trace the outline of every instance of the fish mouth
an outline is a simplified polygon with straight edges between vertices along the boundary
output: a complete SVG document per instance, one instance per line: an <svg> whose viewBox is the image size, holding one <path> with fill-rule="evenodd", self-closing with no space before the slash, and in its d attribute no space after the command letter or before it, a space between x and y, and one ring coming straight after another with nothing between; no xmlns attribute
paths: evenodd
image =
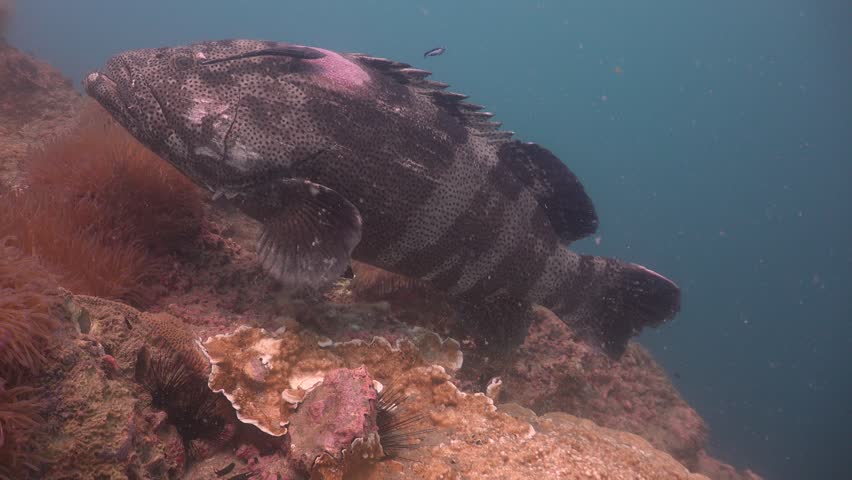
<svg viewBox="0 0 852 480"><path fill-rule="evenodd" d="M108 111L113 114L125 114L126 110L122 102L118 84L106 73L99 71L88 73L84 80L84 88L87 94L96 100Z"/></svg>
<svg viewBox="0 0 852 480"><path fill-rule="evenodd" d="M95 71L88 74L83 81L84 88L89 95L95 97L99 93L99 90L106 89L116 89L117 85L106 73L99 71Z"/></svg>
<svg viewBox="0 0 852 480"><path fill-rule="evenodd" d="M83 87L87 94L95 99L107 110L112 114L121 117L128 118L127 102L124 101L124 96L133 85L130 69L121 58L115 57L108 62L105 70L91 72L84 78Z"/></svg>

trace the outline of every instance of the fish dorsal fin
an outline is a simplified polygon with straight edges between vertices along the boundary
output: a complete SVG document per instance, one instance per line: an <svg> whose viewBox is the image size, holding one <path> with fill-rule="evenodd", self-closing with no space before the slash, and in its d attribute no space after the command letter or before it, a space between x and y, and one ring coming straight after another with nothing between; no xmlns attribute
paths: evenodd
<svg viewBox="0 0 852 480"><path fill-rule="evenodd" d="M471 134L483 138L497 146L500 163L532 191L560 238L567 243L596 232L598 221L594 207L579 181L566 165L548 150L536 144L511 140L515 132L500 130L501 122L491 121L492 113L484 111L482 106L466 102L467 95L444 90L450 85L427 79L431 72L413 68L408 64L387 59L360 54L349 54L349 57L429 97L435 105L457 118L470 129Z"/></svg>
<svg viewBox="0 0 852 480"><path fill-rule="evenodd" d="M427 71L413 68L409 64L363 54L348 54L351 58L401 83L412 87L422 94L429 96L436 105L458 119L466 126L471 128L473 134L484 138L490 141L501 143L511 138L513 132L499 130L501 123L491 121L492 113L482 111L482 106L465 102L466 95L445 91L449 84L427 79L432 73Z"/></svg>
<svg viewBox="0 0 852 480"><path fill-rule="evenodd" d="M594 233L598 225L598 220L593 204L579 180L558 157L545 148L533 143L514 140L502 144L497 153L499 161L498 168L506 168L533 193L556 232L563 241L570 242Z"/></svg>

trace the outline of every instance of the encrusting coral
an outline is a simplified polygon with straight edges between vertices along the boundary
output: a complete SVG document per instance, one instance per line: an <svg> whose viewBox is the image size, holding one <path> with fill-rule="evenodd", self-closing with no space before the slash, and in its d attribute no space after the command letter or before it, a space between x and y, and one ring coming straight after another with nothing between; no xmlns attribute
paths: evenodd
<svg viewBox="0 0 852 480"><path fill-rule="evenodd" d="M0 213L0 236L13 236L15 245L25 252L39 257L48 268L59 275L61 285L77 293L120 299L139 305L151 300L152 292L148 287L168 266L164 255L179 249L200 233L203 214L203 203L197 188L179 173L137 142L95 105L90 103L86 106L77 124L66 134L33 152L25 162L22 174L23 186L5 194L0 199L6 206Z"/></svg>
<svg viewBox="0 0 852 480"><path fill-rule="evenodd" d="M269 390L270 406L289 409L288 434L274 438L240 422L226 443L208 443L209 450L195 456L179 421L157 396L157 388L133 378L141 349L150 349L152 359L159 352L194 352L199 345L193 341L194 328L165 313L144 313L118 303L91 297L68 297L70 321L88 332L73 347L75 361L63 362L70 371L63 377L57 413L51 415L62 434L50 439L50 451L58 457L44 478L60 480L67 471L81 472L81 479L126 475L138 479L175 478L206 480L213 478L303 479L484 478L619 478L705 479L690 473L669 456L634 435L607 429L566 414L538 415L520 407L498 406L487 395L466 393L455 387L452 375L461 364L453 341L421 341L422 330L387 329L390 338L330 340L298 322L286 321L287 328L271 332L247 326L232 334L215 337L205 345L212 357L217 357L220 379L228 391L251 390L246 400L264 399ZM152 372L173 371L178 379L203 373L197 354L189 354L177 368L173 362L142 370ZM303 385L304 375L319 372L323 380L303 392L291 388L291 377ZM403 399L404 410L390 419L381 419L382 409L392 408ZM364 308L353 305L336 314L347 322ZM282 391L289 396L303 394L294 411L282 397ZM221 439L225 430L200 433L205 441ZM445 354L423 353L440 346ZM101 364L105 352L114 361Z"/></svg>
<svg viewBox="0 0 852 480"><path fill-rule="evenodd" d="M375 377L386 379L392 378L392 373L385 369L389 364L379 359L394 358L393 369L437 363L451 370L460 368L462 361L457 342L449 339L443 341L434 334L417 328L399 333L394 345L383 337L375 337L368 341L358 339L342 342L335 342L309 331L290 331L283 328L271 333L259 328L240 326L233 333L214 336L203 343L212 364L209 385L214 391L223 392L235 407L242 422L254 425L268 434L278 436L286 434L289 421L309 394L322 385L330 372L340 369L356 369L365 364L381 365L369 373Z"/></svg>
<svg viewBox="0 0 852 480"><path fill-rule="evenodd" d="M51 406L46 415L52 434L39 445L50 457L50 463L42 468L37 478L49 480L104 478L130 478L138 480L180 479L186 466L221 451L236 433L237 421L231 406L221 394L215 394L206 387L209 365L197 346L195 337L189 326L169 314L141 312L125 304L88 296L75 296L62 291L62 307L65 319L49 352L53 362L51 374L43 377L40 386Z"/></svg>
<svg viewBox="0 0 852 480"><path fill-rule="evenodd" d="M289 457L298 470L308 473L320 466L330 469L341 470L347 466L346 455L359 460L383 457L377 425L378 397L373 381L364 366L354 369L338 369L328 372L319 386L305 396L304 401L291 417L290 434L291 439Z"/></svg>
<svg viewBox="0 0 852 480"><path fill-rule="evenodd" d="M17 249L8 245L9 239L0 239L0 378L10 382L17 382L23 377L37 373L46 361L42 352L57 322L51 315L51 307L56 304L57 298L51 278L32 257L25 256Z"/></svg>

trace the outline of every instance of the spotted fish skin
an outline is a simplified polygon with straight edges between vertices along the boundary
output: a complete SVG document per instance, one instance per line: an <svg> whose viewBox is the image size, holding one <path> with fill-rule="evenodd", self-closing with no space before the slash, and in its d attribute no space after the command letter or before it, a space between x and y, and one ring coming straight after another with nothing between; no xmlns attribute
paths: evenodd
<svg viewBox="0 0 852 480"><path fill-rule="evenodd" d="M466 96L446 91L447 85L427 79L430 73L386 59L276 42L227 39L184 46L129 51L111 58L103 71L90 73L84 81L87 92L104 106L134 136L197 183L236 202L248 214L265 224L259 258L268 272L285 283L319 285L342 273L351 258L400 274L425 280L449 294L484 336L524 338L531 304L547 306L585 338L614 356L621 354L628 339L646 325L657 325L674 316L680 307L680 291L672 281L643 267L613 259L580 255L568 250L567 243L595 232L598 223L594 208L579 181L558 158L541 146L516 140L478 106L464 102Z"/></svg>

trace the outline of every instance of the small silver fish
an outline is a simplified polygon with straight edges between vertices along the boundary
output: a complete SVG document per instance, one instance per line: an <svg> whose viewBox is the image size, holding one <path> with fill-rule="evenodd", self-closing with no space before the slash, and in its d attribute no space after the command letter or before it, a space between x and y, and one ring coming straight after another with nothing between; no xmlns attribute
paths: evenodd
<svg viewBox="0 0 852 480"><path fill-rule="evenodd" d="M437 56L441 55L446 52L446 48L444 47L437 47L428 51L423 54L424 58L426 57L433 56Z"/></svg>

